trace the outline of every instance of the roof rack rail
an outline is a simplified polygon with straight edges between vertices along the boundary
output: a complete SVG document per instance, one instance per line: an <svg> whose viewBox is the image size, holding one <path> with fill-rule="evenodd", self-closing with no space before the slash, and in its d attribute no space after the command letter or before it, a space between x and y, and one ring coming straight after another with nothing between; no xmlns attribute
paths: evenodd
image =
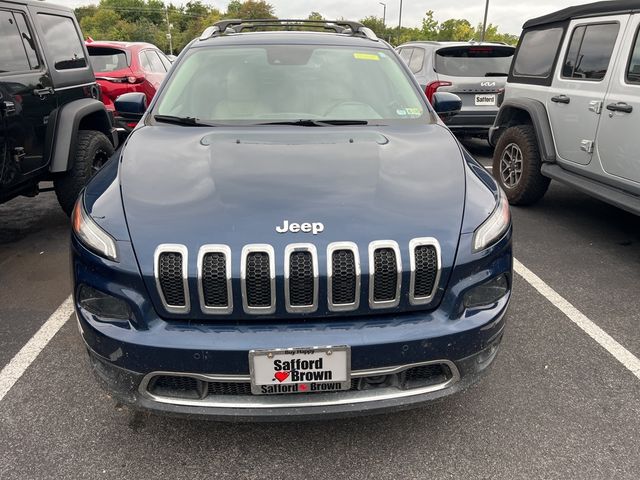
<svg viewBox="0 0 640 480"><path fill-rule="evenodd" d="M228 19L217 22L213 25L206 28L198 39L205 40L214 37L227 34L239 33L245 30L255 30L259 28L278 28L289 30L307 26L312 30L329 30L337 33L355 36L361 36L374 41L380 41L375 33L369 28L358 22L342 20L319 20L297 19L252 19L248 20L236 19Z"/></svg>

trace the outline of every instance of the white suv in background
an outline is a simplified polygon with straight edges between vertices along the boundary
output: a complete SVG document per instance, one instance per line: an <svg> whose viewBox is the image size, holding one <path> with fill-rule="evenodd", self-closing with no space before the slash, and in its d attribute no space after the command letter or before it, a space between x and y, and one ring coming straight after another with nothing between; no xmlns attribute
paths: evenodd
<svg viewBox="0 0 640 480"><path fill-rule="evenodd" d="M493 172L513 205L533 204L544 195L551 179L565 183L605 201L636 214L640 211L640 0L616 0L572 7L526 22L510 72L502 105L490 134L490 142L496 146L493 161Z"/></svg>

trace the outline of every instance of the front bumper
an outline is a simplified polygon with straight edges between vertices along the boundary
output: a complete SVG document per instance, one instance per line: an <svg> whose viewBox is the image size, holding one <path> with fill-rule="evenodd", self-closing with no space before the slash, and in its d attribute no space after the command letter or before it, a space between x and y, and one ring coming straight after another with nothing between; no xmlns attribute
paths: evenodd
<svg viewBox="0 0 640 480"><path fill-rule="evenodd" d="M270 420L275 421L322 416L349 416L411 407L458 391L477 380L493 359L503 333L511 291L491 305L473 309L463 308L461 300L469 289L497 275L505 274L511 286L511 230L499 242L483 252L471 253L471 234L462 235L458 261L439 306L431 310L324 318L249 321L223 320L171 320L160 317L151 305L128 242L119 242L121 261L118 265L90 253L72 236L72 265L76 288L81 284L88 284L127 301L134 310L134 319L120 323L102 321L75 303L79 328L90 353L94 370L104 386L122 402L140 408L172 414L205 415L214 418L232 420ZM344 392L265 396L239 395L235 398L202 398L191 401L154 395L146 386L150 376L162 373L220 381L247 382L249 373L249 350L317 346L324 345L350 345L352 376L372 376L371 372L424 364L442 364L448 366L449 375L441 381L410 391L392 385L371 395L348 391Z"/></svg>
<svg viewBox="0 0 640 480"><path fill-rule="evenodd" d="M360 392L344 392L265 396L221 396L200 400L179 399L152 395L147 390L149 376L119 368L88 349L89 357L94 374L103 388L119 401L135 409L147 410L159 414L205 418L211 420L232 421L236 422L253 421L280 422L348 417L379 414L413 408L463 390L479 380L487 373L498 352L503 330L486 348L474 355L455 362L450 362L454 375L445 382L428 387L402 390L392 387Z"/></svg>
<svg viewBox="0 0 640 480"><path fill-rule="evenodd" d="M477 135L487 137L499 110L488 110L480 111L464 110L464 108L461 112L445 122L448 128L457 133L464 133L468 135Z"/></svg>

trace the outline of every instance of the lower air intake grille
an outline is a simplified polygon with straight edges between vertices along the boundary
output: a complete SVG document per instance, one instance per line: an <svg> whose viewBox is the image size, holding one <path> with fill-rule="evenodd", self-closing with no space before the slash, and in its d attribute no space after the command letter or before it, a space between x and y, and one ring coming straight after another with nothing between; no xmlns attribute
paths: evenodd
<svg viewBox="0 0 640 480"><path fill-rule="evenodd" d="M354 303L356 299L356 265L355 256L353 250L336 250L332 252L332 282L331 287L332 303L337 305Z"/></svg>
<svg viewBox="0 0 640 480"><path fill-rule="evenodd" d="M392 248L379 248L374 251L374 279L373 298L374 302L380 302L393 301L396 297L398 277L396 254Z"/></svg>
<svg viewBox="0 0 640 480"><path fill-rule="evenodd" d="M158 280L166 303L171 306L185 306L185 295L183 273L183 258L181 254L177 252L163 252L159 254L158 263Z"/></svg>
<svg viewBox="0 0 640 480"><path fill-rule="evenodd" d="M154 378L148 387L151 392L156 395L181 398L197 399L201 397L201 386L198 380L190 377L169 375L162 375Z"/></svg>
<svg viewBox="0 0 640 480"><path fill-rule="evenodd" d="M415 281L413 293L415 297L428 297L432 295L434 289L438 271L437 249L432 245L422 245L416 247L414 252L415 258Z"/></svg>
<svg viewBox="0 0 640 480"><path fill-rule="evenodd" d="M309 306L314 304L314 279L315 273L313 267L313 259L311 251L298 251L290 253L289 264L289 300L291 306Z"/></svg>
<svg viewBox="0 0 640 480"><path fill-rule="evenodd" d="M271 288L271 278L269 254L266 252L249 252L246 258L246 291L247 303L249 307L270 307L272 295Z"/></svg>
<svg viewBox="0 0 640 480"><path fill-rule="evenodd" d="M228 302L227 267L226 263L227 259L223 252L211 252L204 254L202 262L202 286L205 306L210 307L228 307Z"/></svg>

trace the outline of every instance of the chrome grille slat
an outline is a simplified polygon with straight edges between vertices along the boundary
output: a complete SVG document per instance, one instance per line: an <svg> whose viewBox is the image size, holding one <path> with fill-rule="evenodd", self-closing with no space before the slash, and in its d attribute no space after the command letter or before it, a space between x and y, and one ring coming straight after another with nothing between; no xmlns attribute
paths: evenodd
<svg viewBox="0 0 640 480"><path fill-rule="evenodd" d="M318 270L317 253L315 245L306 243L290 244L285 248L284 267L285 289L285 305L288 312L293 313L308 313L316 311L318 306Z"/></svg>
<svg viewBox="0 0 640 480"><path fill-rule="evenodd" d="M160 244L154 253L154 276L158 293L165 309L171 313L187 313L190 309L190 303L188 283L188 251L185 245L178 244Z"/></svg>
<svg viewBox="0 0 640 480"><path fill-rule="evenodd" d="M371 309L387 308L391 308L399 305L401 287L402 267L400 252L397 242L390 240L373 241L369 245L369 267L370 271L369 284L369 305Z"/></svg>
<svg viewBox="0 0 640 480"><path fill-rule="evenodd" d="M200 304L203 313L212 314L227 314L233 312L233 300L231 280L231 249L226 245L212 244L214 245L205 245L200 248L198 255L197 265L198 271L198 284Z"/></svg>
<svg viewBox="0 0 640 480"><path fill-rule="evenodd" d="M243 247L241 258L241 286L244 312L251 314L270 314L275 312L276 306L275 283L275 255L273 247L267 244L251 244Z"/></svg>
<svg viewBox="0 0 640 480"><path fill-rule="evenodd" d="M360 295L361 274L360 267L360 259L357 245L352 242L335 242L328 245L327 250L327 285L328 307L330 311L347 311L359 309ZM352 265L349 259L349 253L352 260Z"/></svg>
<svg viewBox="0 0 640 480"><path fill-rule="evenodd" d="M425 237L412 239L409 244L410 264L411 270L410 281L409 300L412 305L419 305L428 303L432 301L438 288L441 272L441 252L439 242L434 237ZM423 251L419 251L419 249L427 249Z"/></svg>

